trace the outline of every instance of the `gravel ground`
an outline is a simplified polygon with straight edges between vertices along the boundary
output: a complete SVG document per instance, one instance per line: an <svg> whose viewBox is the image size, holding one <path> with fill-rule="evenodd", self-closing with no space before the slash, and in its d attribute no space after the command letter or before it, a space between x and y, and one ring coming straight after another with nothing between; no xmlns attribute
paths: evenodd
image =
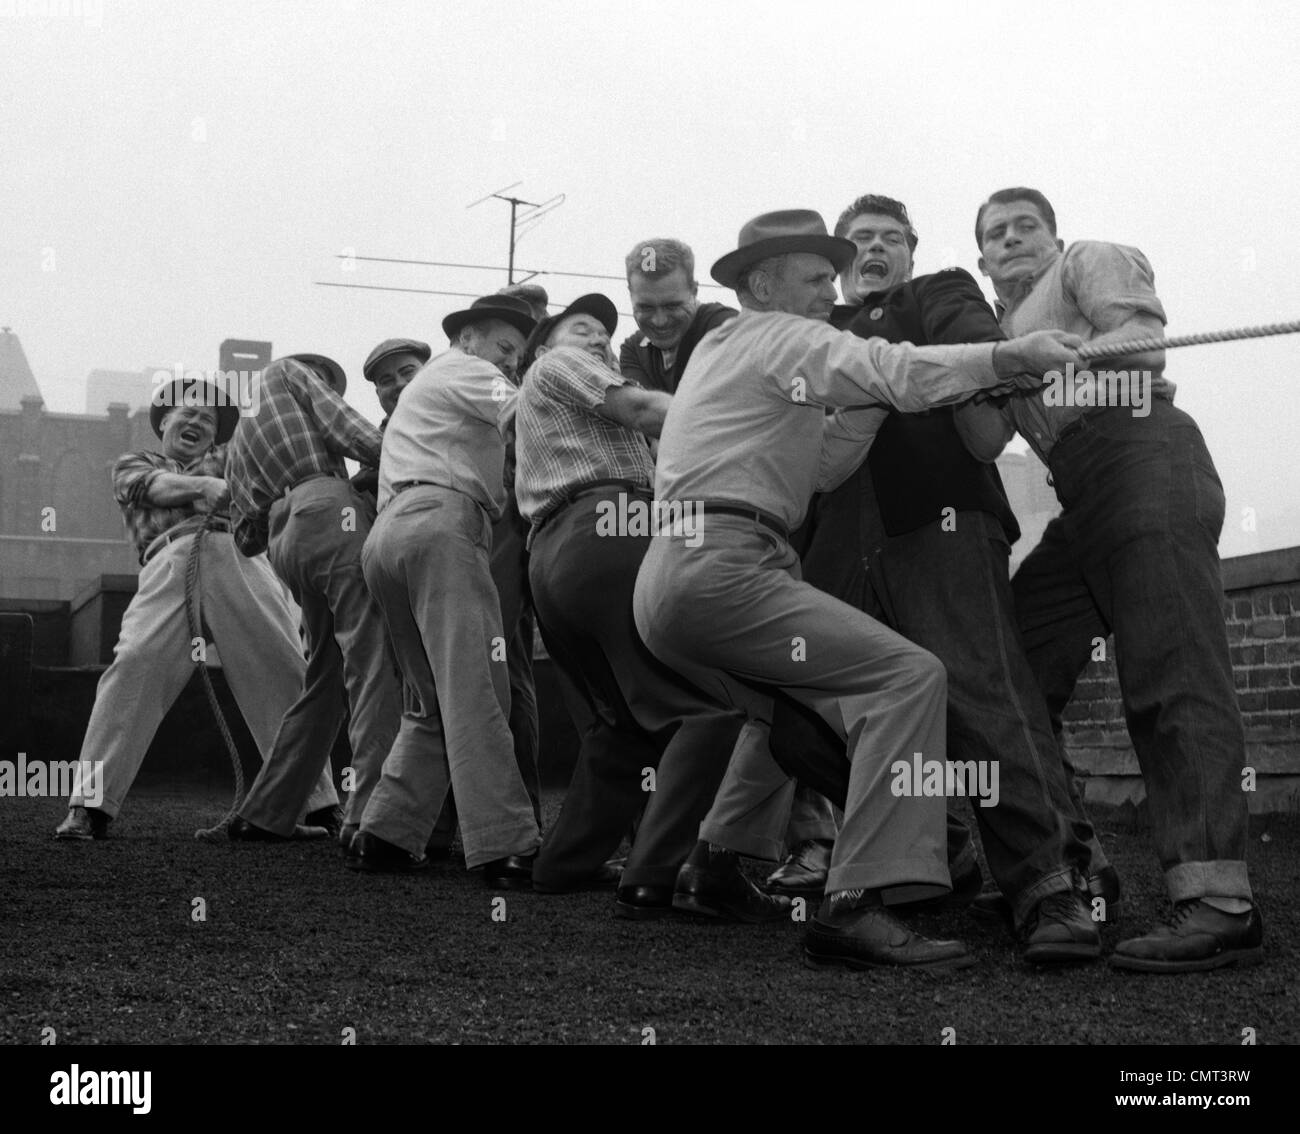
<svg viewBox="0 0 1300 1134"><path fill-rule="evenodd" d="M203 789L180 791L137 790L107 842L59 845L49 837L65 811L62 800L4 799L0 832L0 1043L34 1043L52 1026L60 1043L338 1043L348 1027L360 1043L643 1043L653 1028L656 1043L827 1043L936 1044L951 1027L959 1044L1241 1044L1242 1028L1254 1028L1260 1044L1297 1043L1297 894L1300 890L1300 818L1289 816L1255 822L1251 838L1252 879L1265 918L1267 962L1260 967L1170 978L1119 973L1102 964L1040 972L1018 961L1002 926L959 912L928 919L927 930L965 939L979 957L978 967L950 975L810 970L802 965L800 925L726 926L674 917L643 924L616 919L610 892L559 896L506 893L503 920L494 920L493 894L460 863L436 866L420 877L366 877L347 871L333 845L239 846L196 843L192 832L217 820L228 800ZM1154 920L1161 891L1149 834L1125 814L1097 815L1124 886L1124 921L1105 930L1107 947ZM195 898L206 904L206 921L193 920ZM556 813L559 796L547 796L548 819Z"/></svg>

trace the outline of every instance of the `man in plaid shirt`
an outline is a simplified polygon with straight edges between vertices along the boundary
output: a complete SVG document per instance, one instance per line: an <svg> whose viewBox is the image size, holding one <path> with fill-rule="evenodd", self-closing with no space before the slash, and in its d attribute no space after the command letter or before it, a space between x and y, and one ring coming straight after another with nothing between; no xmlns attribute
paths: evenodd
<svg viewBox="0 0 1300 1134"><path fill-rule="evenodd" d="M297 630L298 618L264 556L249 558L237 554L226 514L229 496L224 474L225 444L235 429L239 409L219 389L184 379L158 390L150 421L165 450L125 453L113 466L113 492L142 565L137 592L124 614L113 662L101 679L82 748L79 770L102 768L102 779L94 773L74 785L68 816L55 832L59 840L104 839L110 821L118 815L157 728L193 673L193 650L186 609L186 568L196 531L206 525L198 596L203 623L219 644L226 680L264 759L270 750L282 715L298 694L304 670ZM306 810L309 823L337 807L337 796L327 773L312 782L300 808L286 816L289 829Z"/></svg>
<svg viewBox="0 0 1300 1134"><path fill-rule="evenodd" d="M292 836L291 817L325 767L346 712L352 751L352 790L342 825L356 827L396 732L402 705L381 618L361 576L360 551L374 519L374 505L347 480L346 456L372 467L379 462L380 432L343 401L346 378L337 363L318 355L295 355L271 363L263 373L257 414L242 418L230 443L227 466L235 543L248 556L266 549L272 566L300 604L310 649L305 684L282 722L272 750L228 832L236 840L279 841Z"/></svg>

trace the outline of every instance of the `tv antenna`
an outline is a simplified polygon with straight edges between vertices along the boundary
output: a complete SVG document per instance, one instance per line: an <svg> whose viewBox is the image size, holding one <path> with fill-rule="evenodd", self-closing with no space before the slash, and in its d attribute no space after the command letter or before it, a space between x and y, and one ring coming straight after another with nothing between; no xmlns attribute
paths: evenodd
<svg viewBox="0 0 1300 1134"><path fill-rule="evenodd" d="M538 224L543 217L564 203L565 193L558 194L541 203L530 202L507 194L523 183L516 182L483 197L468 205L467 210L491 199L498 199L508 202L511 208L508 260L508 284L515 283L514 275L515 253L518 241ZM531 271L521 282L539 273ZM520 206L524 206L524 210L520 212Z"/></svg>

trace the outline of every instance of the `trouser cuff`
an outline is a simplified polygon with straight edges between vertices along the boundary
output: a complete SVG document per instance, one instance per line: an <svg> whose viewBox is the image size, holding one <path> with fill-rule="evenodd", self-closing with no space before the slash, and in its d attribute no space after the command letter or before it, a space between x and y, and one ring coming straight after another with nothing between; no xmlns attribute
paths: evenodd
<svg viewBox="0 0 1300 1134"><path fill-rule="evenodd" d="M1165 877L1170 899L1175 902L1210 896L1244 899L1253 902L1246 863L1240 860L1215 860L1211 861L1179 863L1166 871Z"/></svg>

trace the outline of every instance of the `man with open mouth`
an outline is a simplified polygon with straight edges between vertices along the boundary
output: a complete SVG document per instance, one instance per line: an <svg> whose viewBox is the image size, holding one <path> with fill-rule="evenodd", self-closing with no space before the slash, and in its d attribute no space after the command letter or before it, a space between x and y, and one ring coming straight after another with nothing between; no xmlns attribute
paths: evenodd
<svg viewBox="0 0 1300 1134"><path fill-rule="evenodd" d="M74 786L68 815L55 833L60 841L102 839L119 813L158 726L194 672L196 647L191 638L186 608L186 568L197 531L205 527L197 598L203 624L218 647L225 678L264 760L270 752L282 716L298 694L305 670L297 631L298 617L264 556L244 557L235 548L228 517L229 493L224 475L226 445L239 419L238 407L216 386L185 377L158 389L149 418L164 450L126 453L113 465L113 492L142 565L138 588L124 615L112 663L101 678L81 751L82 769L102 761L103 800L87 799L84 783ZM312 825L333 813L338 800L328 772L321 771L301 806L286 818L290 830L304 817Z"/></svg>
<svg viewBox="0 0 1300 1134"><path fill-rule="evenodd" d="M742 227L738 247L713 265L713 279L736 290L743 312L700 342L666 416L656 471L656 498L702 509L710 524L702 544L675 530L655 536L640 568L634 595L636 625L650 651L717 700L746 712L749 746L737 748L702 834L714 848L734 825L733 798L752 802L751 772L779 803L786 781L765 748L775 686L816 712L836 731L849 772L844 821L833 851L825 898L804 939L809 964L954 968L974 963L961 941L929 941L888 911L890 904L949 892L944 799L891 793L886 769L899 756L945 757L946 676L939 660L854 607L803 582L788 532L802 522L814 492L834 489L864 458L890 410L917 411L1040 380L1044 371L1076 360L1074 336L1047 333L993 344L924 347L860 339L827 326L836 298L834 280L857 255L854 243L828 234L821 216L809 210L790 210L759 216ZM786 813L774 806L768 812L779 824L767 837L779 841Z"/></svg>

